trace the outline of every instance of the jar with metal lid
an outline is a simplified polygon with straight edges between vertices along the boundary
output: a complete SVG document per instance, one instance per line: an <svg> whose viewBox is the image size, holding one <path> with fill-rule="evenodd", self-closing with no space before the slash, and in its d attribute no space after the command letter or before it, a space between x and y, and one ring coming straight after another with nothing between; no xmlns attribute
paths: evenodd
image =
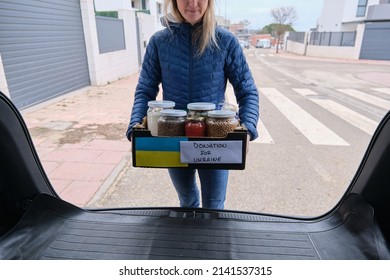
<svg viewBox="0 0 390 280"><path fill-rule="evenodd" d="M188 116L190 117L195 116L207 118L207 115L209 111L215 110L216 106L216 105L212 103L202 102L196 102L194 103L189 103L187 106L188 112Z"/></svg>
<svg viewBox="0 0 390 280"><path fill-rule="evenodd" d="M186 118L187 112L184 110L166 109L168 110L163 110L161 111L161 115L158 120L158 136L185 136L185 128Z"/></svg>
<svg viewBox="0 0 390 280"><path fill-rule="evenodd" d="M187 118L185 126L185 135L191 137L205 137L206 135L206 126L205 119L202 117L192 116Z"/></svg>
<svg viewBox="0 0 390 280"><path fill-rule="evenodd" d="M235 116L236 116L235 112L226 110L215 110L208 113L208 117L206 122L207 126L207 136L210 137L226 137L229 132L233 132L237 128L239 123Z"/></svg>
<svg viewBox="0 0 390 280"><path fill-rule="evenodd" d="M161 111L165 109L173 109L175 105L175 102L171 101L163 100L156 100L152 101L148 102L147 121L147 125L153 137L158 135L158 120L161 114Z"/></svg>

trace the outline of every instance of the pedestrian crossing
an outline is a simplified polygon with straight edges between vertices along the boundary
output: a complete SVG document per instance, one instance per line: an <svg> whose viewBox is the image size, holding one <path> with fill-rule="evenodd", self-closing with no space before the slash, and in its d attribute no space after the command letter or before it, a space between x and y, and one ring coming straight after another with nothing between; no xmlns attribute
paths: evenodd
<svg viewBox="0 0 390 280"><path fill-rule="evenodd" d="M325 109L356 127L359 128L368 134L372 136L377 126L377 122L374 121L336 102L329 99L322 99L316 98L320 95L309 89L300 89L294 88L293 90L305 97L309 99L309 100Z"/></svg>
<svg viewBox="0 0 390 280"><path fill-rule="evenodd" d="M281 115L313 145L336 146L351 146L349 142L324 124L324 120L314 116L290 97L296 94L297 97L301 97L310 104L324 110L328 115L320 115L324 118L331 116L344 121L346 125L350 125L371 136L373 135L379 123L379 119L375 120L369 117L370 114L366 114L352 105L348 103L348 100L358 100L377 110L383 111L383 117L390 109L390 88L373 88L367 91L352 89L336 89L335 92L343 98L337 99L308 88L298 88L284 89L259 87L260 98L266 98ZM260 136L252 143L265 144L275 144L276 142L267 128L273 124L264 123L261 114L264 105L260 102L260 119L257 126ZM229 85L226 92L226 101L236 105L236 101L233 88ZM342 104L339 100L343 100Z"/></svg>
<svg viewBox="0 0 390 280"><path fill-rule="evenodd" d="M390 95L390 88L378 88L374 89L375 91L386 94Z"/></svg>
<svg viewBox="0 0 390 280"><path fill-rule="evenodd" d="M339 89L337 90L347 95L355 98L365 102L369 104L371 104L381 108L389 110L390 106L390 101L374 96L368 94L354 89Z"/></svg>
<svg viewBox="0 0 390 280"><path fill-rule="evenodd" d="M299 106L277 90L273 88L261 88L260 90L275 106L308 140L315 145L325 145L348 146L349 144L335 133Z"/></svg>
<svg viewBox="0 0 390 280"><path fill-rule="evenodd" d="M275 57L275 54L271 53L256 53L256 55L252 53L247 54L248 57L255 57L253 56L262 57Z"/></svg>

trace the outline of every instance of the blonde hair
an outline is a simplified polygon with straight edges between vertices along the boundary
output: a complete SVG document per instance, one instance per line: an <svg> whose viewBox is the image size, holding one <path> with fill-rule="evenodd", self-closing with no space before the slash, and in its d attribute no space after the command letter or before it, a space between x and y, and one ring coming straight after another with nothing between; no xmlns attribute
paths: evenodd
<svg viewBox="0 0 390 280"><path fill-rule="evenodd" d="M203 24L196 28L193 33L192 42L198 42L198 49L196 54L200 56L205 52L208 47L214 47L218 48L215 30L217 25L214 10L214 0L208 0L208 6L203 17ZM164 20L169 29L169 21L180 23L186 22L184 18L181 14L178 8L177 4L177 0L164 0Z"/></svg>

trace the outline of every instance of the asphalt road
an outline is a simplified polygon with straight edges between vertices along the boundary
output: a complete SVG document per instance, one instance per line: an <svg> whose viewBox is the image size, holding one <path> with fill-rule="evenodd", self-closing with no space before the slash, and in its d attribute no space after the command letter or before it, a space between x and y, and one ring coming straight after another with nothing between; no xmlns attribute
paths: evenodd
<svg viewBox="0 0 390 280"><path fill-rule="evenodd" d="M347 189L363 157L375 128L390 107L386 102L390 102L390 85L382 84L376 77L380 75L390 75L390 71L386 65L353 62L340 60L306 59L275 54L273 49L252 49L244 50L260 93L261 120L259 124L260 138L250 144L245 170L233 170L230 174L225 208L235 210L297 216L316 216L330 210L339 200ZM133 168L130 158L114 183L100 199L92 206L103 207L145 207L178 206L178 199L165 169ZM229 102L234 103L234 98L230 87L227 94Z"/></svg>

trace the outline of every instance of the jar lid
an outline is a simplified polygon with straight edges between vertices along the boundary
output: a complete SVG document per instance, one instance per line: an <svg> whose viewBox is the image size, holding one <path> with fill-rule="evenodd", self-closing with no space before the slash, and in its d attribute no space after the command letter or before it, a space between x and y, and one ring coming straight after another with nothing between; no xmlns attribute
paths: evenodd
<svg viewBox="0 0 390 280"><path fill-rule="evenodd" d="M158 108L173 108L175 106L175 102L166 100L152 100L154 101L149 101L148 104L149 107Z"/></svg>
<svg viewBox="0 0 390 280"><path fill-rule="evenodd" d="M187 115L187 112L184 110L170 109L166 109L161 111L161 116L176 117L183 117Z"/></svg>
<svg viewBox="0 0 390 280"><path fill-rule="evenodd" d="M228 110L216 110L208 112L208 117L219 118L226 118L235 117L236 113L232 111Z"/></svg>
<svg viewBox="0 0 390 280"><path fill-rule="evenodd" d="M187 105L187 109L192 110L214 110L216 107L216 105L212 103L200 102L196 102L194 103L190 103Z"/></svg>

